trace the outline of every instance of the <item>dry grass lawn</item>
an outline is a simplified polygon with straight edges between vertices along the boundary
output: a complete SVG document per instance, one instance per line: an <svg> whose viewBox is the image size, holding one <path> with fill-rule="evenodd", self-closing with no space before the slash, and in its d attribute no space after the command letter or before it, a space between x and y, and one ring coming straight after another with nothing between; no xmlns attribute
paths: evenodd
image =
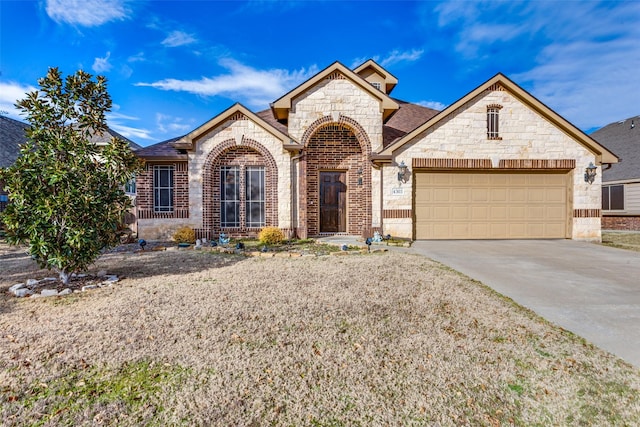
<svg viewBox="0 0 640 427"><path fill-rule="evenodd" d="M602 243L603 245L615 247L629 250L640 251L640 232L626 232L606 231L602 233Z"/></svg>
<svg viewBox="0 0 640 427"><path fill-rule="evenodd" d="M10 285L45 273L36 273L29 258L0 244L0 425L201 425L240 426L505 425L638 425L640 421L640 372L615 357L554 326L472 280L423 257L399 253L298 258L254 258L189 251L148 252L143 254L117 253L103 256L94 268L124 277L114 286L66 297L11 299L5 291Z"/></svg>

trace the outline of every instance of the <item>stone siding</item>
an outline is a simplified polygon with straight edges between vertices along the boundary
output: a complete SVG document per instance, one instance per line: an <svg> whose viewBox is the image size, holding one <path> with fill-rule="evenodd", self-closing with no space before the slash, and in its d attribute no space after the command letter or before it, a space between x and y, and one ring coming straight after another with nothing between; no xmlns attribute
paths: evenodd
<svg viewBox="0 0 640 427"><path fill-rule="evenodd" d="M485 159L490 161L491 169L505 168L510 163L503 160L541 159L556 160L570 159L575 161L575 168L570 171L570 184L573 188L569 195L570 203L568 207L570 212L574 209L601 209L600 168L593 184L584 183L584 168L591 162L595 162L595 156L582 146L508 92L503 90L485 91L459 108L397 151L393 160L397 165L402 161L412 166L412 160L432 158L447 159ZM404 194L393 196L393 189L399 187L398 180L392 175L397 173L397 167L387 166L383 170L384 178L384 209L411 209L413 200L412 183L402 184ZM571 219L571 237L575 239L600 240L599 218L580 217ZM500 105L499 138L489 139L487 135L487 108L491 105ZM402 229L395 225L397 236L410 238L413 234L413 223L405 222ZM388 221L384 220L385 233Z"/></svg>
<svg viewBox="0 0 640 427"><path fill-rule="evenodd" d="M203 187L206 168L212 167L216 160L209 155L221 145L225 145L225 151L242 148L265 153L265 157L271 157L274 163L273 168L267 167L268 171L272 170L274 176L267 182L276 183L278 189L269 201L277 201L276 207L270 207L273 214L277 209L277 214L270 219L271 224L287 230L292 227L291 218L291 154L283 148L282 141L242 114L237 114L218 127L201 136L195 143L196 147L195 151L189 153L189 189L191 196L191 205L190 214L199 224L198 228L209 226L211 224L205 224ZM229 147L230 142L236 147ZM264 166L269 166L267 161Z"/></svg>

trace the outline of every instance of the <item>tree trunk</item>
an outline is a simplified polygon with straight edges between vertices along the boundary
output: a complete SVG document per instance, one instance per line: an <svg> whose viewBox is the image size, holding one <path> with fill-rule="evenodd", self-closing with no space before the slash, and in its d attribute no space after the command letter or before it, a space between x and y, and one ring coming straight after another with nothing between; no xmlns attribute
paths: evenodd
<svg viewBox="0 0 640 427"><path fill-rule="evenodd" d="M64 285L68 285L69 281L71 277L71 273L70 273L65 270L59 270L59 277L61 281Z"/></svg>

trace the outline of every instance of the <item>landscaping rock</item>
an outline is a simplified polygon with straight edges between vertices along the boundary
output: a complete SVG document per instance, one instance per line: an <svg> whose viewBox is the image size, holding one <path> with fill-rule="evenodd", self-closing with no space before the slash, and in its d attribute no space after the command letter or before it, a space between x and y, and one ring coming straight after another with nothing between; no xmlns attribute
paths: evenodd
<svg viewBox="0 0 640 427"><path fill-rule="evenodd" d="M72 290L70 288L66 288L58 293L59 297L60 296L68 295L72 293Z"/></svg>
<svg viewBox="0 0 640 427"><path fill-rule="evenodd" d="M31 295L33 295L33 291L27 288L22 288L15 291L14 294L17 297L25 297Z"/></svg>
<svg viewBox="0 0 640 427"><path fill-rule="evenodd" d="M39 282L38 280L32 279L28 279L26 282L26 286L28 287L32 287L38 284Z"/></svg>
<svg viewBox="0 0 640 427"><path fill-rule="evenodd" d="M18 290L24 288L26 285L24 283L20 283L14 285L9 288L9 292L14 293Z"/></svg>
<svg viewBox="0 0 640 427"><path fill-rule="evenodd" d="M59 294L57 290L53 289L43 289L40 293L41 296L45 297L52 296L56 296Z"/></svg>
<svg viewBox="0 0 640 427"><path fill-rule="evenodd" d="M101 270L95 275L98 277L105 277L107 274L106 270Z"/></svg>
<svg viewBox="0 0 640 427"><path fill-rule="evenodd" d="M85 292L85 291L98 288L98 285L87 285L82 287L82 291Z"/></svg>

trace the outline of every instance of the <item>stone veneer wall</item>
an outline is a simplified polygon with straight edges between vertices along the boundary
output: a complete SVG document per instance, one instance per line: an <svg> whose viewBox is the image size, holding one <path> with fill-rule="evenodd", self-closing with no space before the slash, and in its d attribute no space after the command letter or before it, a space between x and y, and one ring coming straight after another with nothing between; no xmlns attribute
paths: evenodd
<svg viewBox="0 0 640 427"><path fill-rule="evenodd" d="M412 165L412 159L438 158L443 159L484 159L490 161L492 168L499 168L502 160L543 159L575 159L575 168L570 172L573 191L570 191L568 211L572 213L571 224L571 238L583 240L600 240L601 169L592 185L584 182L583 176L585 167L591 162L595 162L595 156L586 149L501 87L494 87L471 100L441 120L438 124L417 137L414 142L407 144L395 153L394 162ZM387 166L383 168L384 180L384 211L397 209L411 210L413 206L413 181L402 185L405 194L392 196L393 188L398 188L398 181L394 176L397 172L397 167ZM413 220L408 218L384 218L384 231L400 237L413 238ZM487 139L486 113L489 105L501 105L499 122L500 126L500 139ZM575 211L583 214L575 215Z"/></svg>
<svg viewBox="0 0 640 427"><path fill-rule="evenodd" d="M379 100L341 74L336 72L314 86L293 100L288 120L288 130L293 139L305 144L319 121L329 118L333 124L347 124L362 140L366 140L368 144L366 155L372 151L376 152L382 150L382 114ZM370 194L371 207L369 220L374 229L379 229L381 222L380 214L381 208L380 185L381 174L379 170L372 170L369 165L370 183L364 183L362 188L369 188ZM303 226L307 218L303 218L306 201L301 198L298 207L300 211L298 219L299 225Z"/></svg>
<svg viewBox="0 0 640 427"><path fill-rule="evenodd" d="M262 227L248 228L244 226L233 228L221 228L220 195L220 174L221 166L237 166L241 167L240 180L240 187L245 188L245 167L250 166L265 166L265 226L278 226L277 167L273 157L256 142L244 139L241 145L237 145L233 139L221 144L209 153L207 167L204 172L203 181L204 188L203 193L203 227L197 231L198 236L210 239L215 238L222 232L233 237L247 236L256 237ZM240 217L240 223L245 224L246 212L241 208ZM240 202L243 207L245 203L244 197L246 193L242 192Z"/></svg>
<svg viewBox="0 0 640 427"><path fill-rule="evenodd" d="M262 154L268 175L266 182L276 186L276 190L267 188L268 205L267 218L270 224L278 227L288 232L292 228L291 207L291 154L282 147L282 141L241 113L236 113L225 122L201 136L195 143L195 150L189 153L189 189L192 200L199 202L190 205L190 217L194 219L196 223L195 228L208 228L211 224L211 219L205 217L207 198L203 186L212 184L205 182L205 176L210 173L215 178L216 173L208 169L215 165L219 165L218 156L226 155L232 148L245 153L253 152ZM256 234L254 229L248 234Z"/></svg>

